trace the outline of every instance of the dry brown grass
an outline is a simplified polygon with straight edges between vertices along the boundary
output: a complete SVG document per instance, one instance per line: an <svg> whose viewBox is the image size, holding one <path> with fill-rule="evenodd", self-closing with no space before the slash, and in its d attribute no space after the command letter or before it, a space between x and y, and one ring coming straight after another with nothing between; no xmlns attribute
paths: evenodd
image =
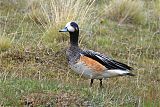
<svg viewBox="0 0 160 107"><path fill-rule="evenodd" d="M131 0L112 0L106 8L105 8L107 16L111 19L114 20L118 21L120 24L123 23L135 23L135 24L139 23L143 23L145 19L145 15L143 9L144 11L143 7L144 3L142 1L136 0L135 1Z"/></svg>
<svg viewBox="0 0 160 107"><path fill-rule="evenodd" d="M86 30L92 29L92 26L96 24L97 17L98 15L94 12L98 11L94 8L95 6L95 0L72 0L66 0L68 1L61 0L57 1L51 0L47 1L41 0L43 1L34 1L34 2L30 4L29 9L30 7L29 17L38 24L42 25L46 31L43 36L42 39L43 42L48 46L55 49L59 50L63 43L65 46L66 36L64 38L63 34L58 34L60 33L56 32L60 30L60 28L64 27L67 22L71 21L75 21L82 27L79 29L88 29ZM86 32L83 32L83 35L86 35ZM90 29L89 27L90 25ZM81 38L83 38L82 36ZM44 5L45 4L47 5Z"/></svg>

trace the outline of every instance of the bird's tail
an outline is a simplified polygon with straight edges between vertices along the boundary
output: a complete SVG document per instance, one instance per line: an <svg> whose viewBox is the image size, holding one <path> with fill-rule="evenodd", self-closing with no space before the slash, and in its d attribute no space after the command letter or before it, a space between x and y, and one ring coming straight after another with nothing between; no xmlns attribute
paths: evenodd
<svg viewBox="0 0 160 107"><path fill-rule="evenodd" d="M135 76L135 74L130 73L126 73L126 75L131 76Z"/></svg>

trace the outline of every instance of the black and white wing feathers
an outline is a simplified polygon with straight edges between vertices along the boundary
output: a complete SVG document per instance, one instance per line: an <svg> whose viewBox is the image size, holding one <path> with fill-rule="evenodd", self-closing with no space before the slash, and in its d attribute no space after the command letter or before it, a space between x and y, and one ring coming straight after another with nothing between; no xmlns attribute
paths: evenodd
<svg viewBox="0 0 160 107"><path fill-rule="evenodd" d="M109 70L117 69L122 70L128 70L126 71L130 70L133 70L133 68L127 65L120 62L114 60L104 55L97 52L95 52L91 50L85 50L80 53L82 54L97 61L103 65Z"/></svg>

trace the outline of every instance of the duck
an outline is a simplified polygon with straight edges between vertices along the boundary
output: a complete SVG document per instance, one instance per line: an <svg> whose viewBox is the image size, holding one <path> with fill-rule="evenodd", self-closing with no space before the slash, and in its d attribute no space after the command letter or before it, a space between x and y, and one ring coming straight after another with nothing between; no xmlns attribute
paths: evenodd
<svg viewBox="0 0 160 107"><path fill-rule="evenodd" d="M80 75L90 79L90 86L91 88L94 80L94 79L98 79L100 82L100 87L103 87L102 83L102 79L114 77L121 76L126 76L126 75L130 76L134 76L136 75L130 72L131 70L132 72L133 68L123 63L113 59L105 55L98 52L96 52L92 50L83 50L79 47L78 43L79 33L79 27L77 23L73 21L69 22L68 22L63 29L59 30L59 32L69 32L70 38L70 44L67 50L66 51L66 55L68 63L71 69Z"/></svg>

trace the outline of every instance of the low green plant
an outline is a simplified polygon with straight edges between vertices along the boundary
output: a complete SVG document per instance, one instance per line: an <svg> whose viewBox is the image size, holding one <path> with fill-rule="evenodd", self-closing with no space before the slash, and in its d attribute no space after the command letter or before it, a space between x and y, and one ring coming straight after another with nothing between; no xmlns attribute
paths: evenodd
<svg viewBox="0 0 160 107"><path fill-rule="evenodd" d="M0 52L3 51L5 51L11 47L11 40L8 38L4 36L0 36Z"/></svg>

